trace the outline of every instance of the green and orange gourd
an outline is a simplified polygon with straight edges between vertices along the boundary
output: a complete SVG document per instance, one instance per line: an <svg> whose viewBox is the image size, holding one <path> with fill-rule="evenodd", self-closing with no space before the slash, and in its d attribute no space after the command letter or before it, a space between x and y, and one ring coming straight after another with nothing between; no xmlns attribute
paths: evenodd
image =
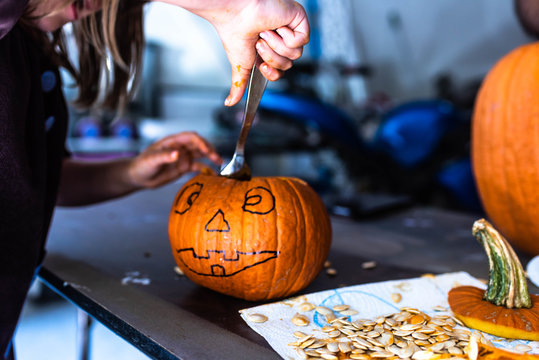
<svg viewBox="0 0 539 360"><path fill-rule="evenodd" d="M489 280L486 290L471 286L459 286L450 290L448 294L448 302L453 313L468 327L501 337L515 339L539 340L539 296L528 293L525 273L517 256L505 238L485 220L481 219L474 223L472 231L477 240L483 245L489 260Z"/></svg>

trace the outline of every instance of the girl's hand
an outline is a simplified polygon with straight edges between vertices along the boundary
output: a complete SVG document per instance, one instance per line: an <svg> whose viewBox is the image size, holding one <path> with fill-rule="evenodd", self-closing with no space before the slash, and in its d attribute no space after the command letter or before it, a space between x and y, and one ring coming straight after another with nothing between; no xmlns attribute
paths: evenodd
<svg viewBox="0 0 539 360"><path fill-rule="evenodd" d="M230 92L224 104L231 107L240 101L246 89L251 69L254 63L257 51L263 60L259 67L262 74L270 81L275 81L282 77L284 72L292 67L294 61L301 57L304 46L309 42L310 30L306 13L302 6L293 0L261 0L244 2L238 1L238 8L222 12L217 16L211 16L207 18L217 29L232 68L232 75Z"/></svg>
<svg viewBox="0 0 539 360"><path fill-rule="evenodd" d="M302 6L294 0L153 0L172 4L183 8L209 21L216 29L220 37L232 68L232 75L230 92L224 105L232 106L240 101L246 89L250 72L255 61L257 51L263 60L259 67L263 75L269 80L274 81L280 78L292 65L294 60L298 59L302 54L303 48L309 41L310 29L306 13Z"/></svg>
<svg viewBox="0 0 539 360"><path fill-rule="evenodd" d="M183 132L169 136L152 144L136 157L132 159L127 169L128 181L136 187L149 188L154 188L165 184L189 172L198 171L208 168L208 166L196 160L207 158L219 166L223 161L211 144L194 132Z"/></svg>

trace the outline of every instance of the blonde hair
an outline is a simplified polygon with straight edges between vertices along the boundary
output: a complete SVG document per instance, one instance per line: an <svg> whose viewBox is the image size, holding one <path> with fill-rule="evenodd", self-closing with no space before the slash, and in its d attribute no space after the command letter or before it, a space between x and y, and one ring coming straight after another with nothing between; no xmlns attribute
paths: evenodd
<svg viewBox="0 0 539 360"><path fill-rule="evenodd" d="M84 109L100 107L111 110L121 110L132 96L137 86L142 62L142 55L144 46L143 25L143 5L146 0L102 0L102 10L72 23L72 35L75 42L78 54L78 62L77 67L72 63L68 49L66 33L63 28L49 34L45 34L30 26L31 20L29 15L24 16L21 22L34 35L55 64L64 68L72 75L79 93L73 103L76 107ZM66 6L75 0L66 0ZM30 5L25 14L31 14Z"/></svg>

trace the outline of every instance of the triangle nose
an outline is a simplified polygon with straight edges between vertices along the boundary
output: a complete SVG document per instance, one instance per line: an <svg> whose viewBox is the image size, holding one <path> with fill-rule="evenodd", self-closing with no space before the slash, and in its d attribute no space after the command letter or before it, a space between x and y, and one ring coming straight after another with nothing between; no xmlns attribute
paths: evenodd
<svg viewBox="0 0 539 360"><path fill-rule="evenodd" d="M230 227L226 219L222 210L218 209L217 211L208 222L205 226L205 230L209 232L228 232L230 231Z"/></svg>

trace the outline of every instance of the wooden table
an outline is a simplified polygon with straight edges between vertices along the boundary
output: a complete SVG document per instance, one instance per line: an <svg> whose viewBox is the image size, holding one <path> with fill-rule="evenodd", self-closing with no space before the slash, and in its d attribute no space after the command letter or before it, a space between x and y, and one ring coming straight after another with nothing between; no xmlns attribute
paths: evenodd
<svg viewBox="0 0 539 360"><path fill-rule="evenodd" d="M263 338L250 329L239 316L238 310L259 304L235 299L198 286L185 277L178 276L174 270L175 265L168 239L167 226L170 207L180 184L172 184L156 190L140 192L122 199L84 208L58 209L53 220L47 248L48 254L39 275L47 285L142 351L153 359L275 359L279 358ZM464 270L478 277L488 277L488 263L481 247L471 235L471 226L477 216L450 212L433 208L409 208L381 216L355 221L344 218L333 218L334 239L329 259L339 274L331 278L323 271L302 294L338 287L378 281L415 277L425 273L440 273ZM377 261L377 267L368 270L360 267L363 261Z"/></svg>

